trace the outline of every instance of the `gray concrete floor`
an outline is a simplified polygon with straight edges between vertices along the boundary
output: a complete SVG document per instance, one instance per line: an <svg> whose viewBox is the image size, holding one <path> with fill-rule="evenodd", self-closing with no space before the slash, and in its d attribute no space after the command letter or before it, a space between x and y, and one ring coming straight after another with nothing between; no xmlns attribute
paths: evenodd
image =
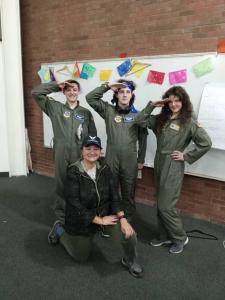
<svg viewBox="0 0 225 300"><path fill-rule="evenodd" d="M197 300L204 299L220 300L225 299L225 249L222 242L225 238L225 227L183 216L184 224L186 230L198 229L218 237L218 241L192 238L182 254L178 255L169 254L167 247L154 248L149 245L149 241L155 235L156 227L155 209L141 204L137 204L137 217L134 225L138 233L139 241L138 245L140 260L145 270L145 276L141 279L134 279L120 264L121 253L119 248L111 243L110 239L104 240L97 235L90 260L83 265L75 263L67 254L61 246L50 246L47 242L47 235L54 218L51 207L54 197L54 179L32 174L27 177L0 178L0 300L17 299L29 299L33 300L40 299L86 299L149 299L153 300L164 299L182 300L186 299Z"/></svg>

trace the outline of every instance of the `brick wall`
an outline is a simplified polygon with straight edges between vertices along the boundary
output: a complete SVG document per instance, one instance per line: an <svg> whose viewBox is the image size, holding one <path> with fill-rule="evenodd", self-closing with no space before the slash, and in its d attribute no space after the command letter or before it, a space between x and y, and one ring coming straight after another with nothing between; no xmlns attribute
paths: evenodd
<svg viewBox="0 0 225 300"><path fill-rule="evenodd" d="M30 93L32 87L39 83L37 72L41 63L63 61L118 57L121 52L126 52L128 56L139 56L188 53L215 51L218 40L225 37L225 0L153 0L125 0L121 1L113 0L44 0L21 0L22 51L23 55L24 89L26 121L32 148L32 157L35 171L42 174L53 175L53 166L52 151L43 147L43 137L42 114L32 99ZM182 211L197 217L214 222L225 223L225 184L222 182L189 176L185 176L181 199L179 206ZM153 177L151 169L145 168L144 173L144 178L138 182L137 197L140 201L153 205Z"/></svg>

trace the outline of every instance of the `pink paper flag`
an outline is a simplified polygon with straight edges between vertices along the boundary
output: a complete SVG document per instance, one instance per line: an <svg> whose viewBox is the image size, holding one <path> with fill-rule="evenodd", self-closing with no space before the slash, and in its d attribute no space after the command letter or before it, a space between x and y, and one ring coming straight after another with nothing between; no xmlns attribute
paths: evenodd
<svg viewBox="0 0 225 300"><path fill-rule="evenodd" d="M150 70L147 78L147 81L151 83L159 84L161 85L163 83L165 74L164 72L161 72Z"/></svg>
<svg viewBox="0 0 225 300"><path fill-rule="evenodd" d="M169 81L171 85L173 84L182 83L187 81L187 70L185 69L181 70L172 72L169 72Z"/></svg>

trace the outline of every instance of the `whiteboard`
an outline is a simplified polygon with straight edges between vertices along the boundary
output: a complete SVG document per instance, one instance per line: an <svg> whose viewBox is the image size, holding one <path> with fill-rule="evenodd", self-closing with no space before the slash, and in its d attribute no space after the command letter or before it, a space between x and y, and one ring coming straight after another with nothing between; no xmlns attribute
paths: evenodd
<svg viewBox="0 0 225 300"><path fill-rule="evenodd" d="M204 123L205 128L209 134L212 140L212 144L213 148L216 148L221 150L225 150L225 84L213 83L208 83L204 88L201 101L200 106L198 117L200 123Z"/></svg>
<svg viewBox="0 0 225 300"><path fill-rule="evenodd" d="M171 87L168 74L169 72L186 69L187 71L187 81L178 85L183 86L189 94L195 111L198 116L203 90L208 83L216 83L225 84L225 55L218 55L215 53L198 53L196 54L188 54L167 56L136 57L134 59L147 64L151 64L151 66L145 69L141 77L138 78L135 74L123 77L134 81L138 85L135 91L136 99L134 105L139 110L143 109L149 100L159 100L166 90ZM100 70L107 69L112 69L110 81L114 81L121 78L118 73L117 68L125 59L107 59L102 60L93 60L79 62L80 69L83 63L88 63L95 67L96 71L93 77L87 80L79 78L75 79L81 83L81 93L79 97L80 104L90 110L94 117L99 135L102 140L104 151L106 144L106 135L104 121L86 102L85 95L103 82L100 81ZM225 155L224 151L217 149L212 149L205 155L192 165L186 165L185 169L185 173L197 176L225 181ZM156 149L156 140L154 134L149 130L148 140L145 165L149 167L153 167L154 158ZM196 77L193 71L193 66L207 58L211 58L213 63L214 69L210 72L200 77ZM48 117L44 114L43 120L44 134L44 147L52 147L52 139L53 135L52 130L51 123ZM146 80L150 70L165 72L165 77L162 85L150 83ZM72 71L75 62L59 62L61 63L42 64L42 66L54 67L56 71L66 65ZM62 102L66 101L62 93L54 93L50 95L57 100ZM103 100L108 101L112 100L112 91L109 91L103 95ZM59 75L59 79L64 80L69 78L69 76L63 75ZM157 114L157 108L153 111ZM204 122L201 122L204 127Z"/></svg>

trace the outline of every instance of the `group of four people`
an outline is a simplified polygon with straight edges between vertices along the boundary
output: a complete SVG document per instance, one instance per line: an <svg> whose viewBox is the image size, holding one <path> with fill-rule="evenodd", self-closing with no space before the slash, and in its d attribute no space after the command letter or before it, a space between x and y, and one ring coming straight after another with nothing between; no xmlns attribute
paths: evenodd
<svg viewBox="0 0 225 300"><path fill-rule="evenodd" d="M175 86L171 88L163 95L162 100L150 102L141 112L137 112L133 105L135 98L135 83L122 79L115 83L106 83L95 89L86 96L87 102L105 121L107 137L106 155L103 161L101 157L101 142L97 135L95 124L90 111L80 106L78 99L80 84L74 80L68 80L62 83L54 82L43 84L33 89L32 94L39 106L50 118L52 123L54 136L54 151L56 186L57 196L55 210L57 220L48 235L49 242L53 244L60 242L71 256L77 261L85 261L90 253L94 235L100 228L104 236L110 236L122 244L124 251L123 264L134 277L141 277L144 271L137 260L137 252L136 248L137 240L135 231L130 223L135 215L135 186L137 175L137 170L143 168L147 142L147 128L152 129L157 139L157 148L154 165L157 206L157 213L160 237L151 241L152 246L160 246L166 244L171 244L169 249L170 253L180 253L188 242L188 238L183 228L181 220L176 208L176 204L179 199L184 172L184 162L193 163L209 150L211 146L211 141L205 130L198 123L194 115L192 105L188 95L182 87ZM49 93L63 91L67 103L63 104L49 97ZM113 90L112 104L102 100L103 96L109 89ZM154 107L162 107L161 112L156 115L151 115ZM195 145L190 149L184 151L192 140Z"/></svg>

